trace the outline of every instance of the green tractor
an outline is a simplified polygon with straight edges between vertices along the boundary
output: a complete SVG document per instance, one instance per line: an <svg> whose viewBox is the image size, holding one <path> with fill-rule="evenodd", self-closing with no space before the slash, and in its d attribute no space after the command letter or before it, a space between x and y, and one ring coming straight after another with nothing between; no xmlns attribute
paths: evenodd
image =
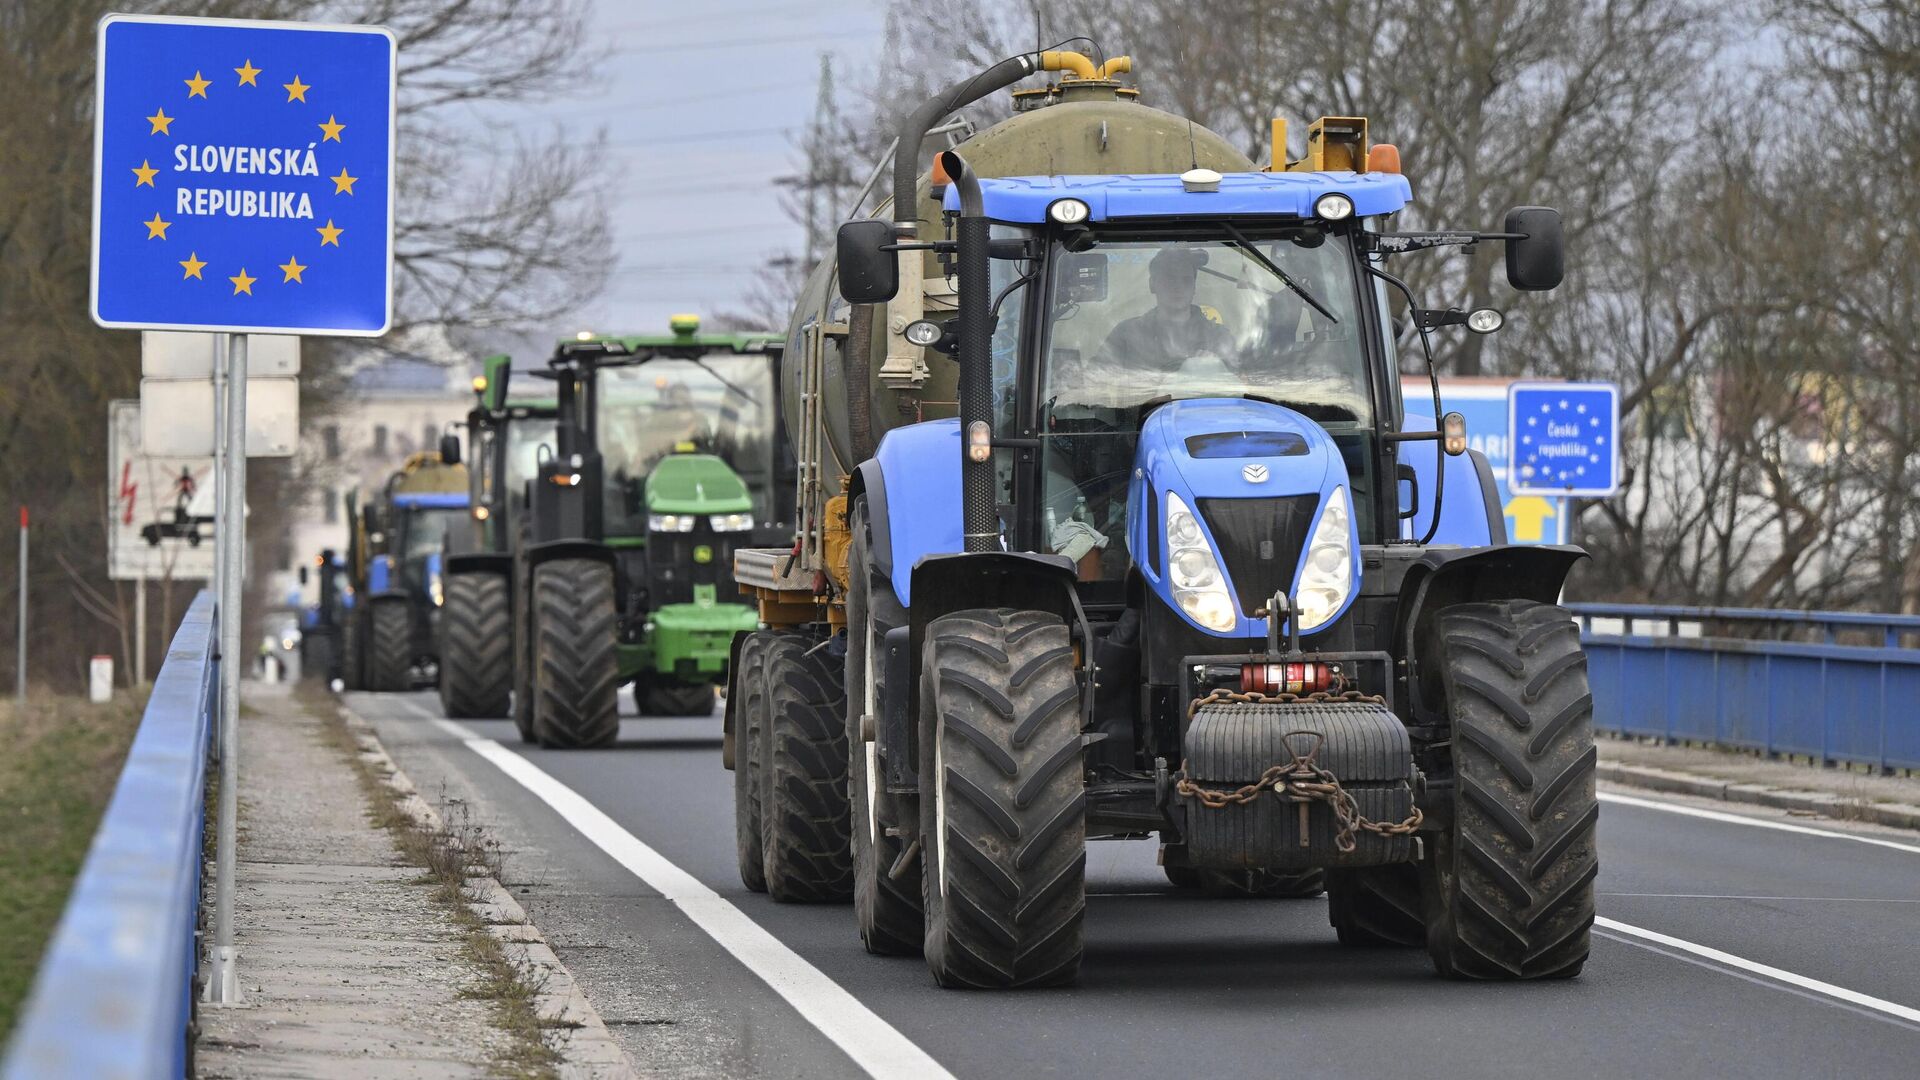
<svg viewBox="0 0 1920 1080"><path fill-rule="evenodd" d="M413 454L388 480L377 497L361 507L356 493L349 493L347 504L351 540L347 565L353 600L345 620L341 659L343 681L348 689L399 692L434 683L438 673L438 610L444 598L441 565L446 538L468 518L467 476L465 468L430 451Z"/></svg>
<svg viewBox="0 0 1920 1080"><path fill-rule="evenodd" d="M668 336L582 337L561 342L544 376L556 381L555 448L538 460L515 553L514 713L522 733L546 746L604 747L617 737L617 687L630 681L642 715L704 715L712 709L735 635L758 628L755 609L739 601L731 570L734 550L791 534L780 498L789 482L777 439L775 379L780 339L766 334L702 334L693 316L675 316Z"/></svg>
<svg viewBox="0 0 1920 1080"><path fill-rule="evenodd" d="M466 420L471 542L456 554L451 534L443 561L445 601L441 609L439 691L445 715L456 718L495 718L509 715L512 680L512 596L515 544L526 505L528 483L533 479L542 447L551 453L558 407L552 398L508 399L511 359L501 354L484 361L484 374L474 379L475 403ZM442 439L442 456L457 460L461 446L457 435ZM523 723L520 728L523 738L531 739L531 729Z"/></svg>

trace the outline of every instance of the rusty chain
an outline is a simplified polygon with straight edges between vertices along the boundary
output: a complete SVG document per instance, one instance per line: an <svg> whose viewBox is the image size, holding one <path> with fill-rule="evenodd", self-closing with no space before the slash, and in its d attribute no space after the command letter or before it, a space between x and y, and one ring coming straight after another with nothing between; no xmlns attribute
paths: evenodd
<svg viewBox="0 0 1920 1080"><path fill-rule="evenodd" d="M1278 799L1302 804L1302 845L1307 844L1305 806L1312 802L1326 803L1336 819L1335 846L1344 853L1356 850L1355 833L1364 831L1384 837L1411 835L1418 830L1425 818L1417 805L1405 820L1395 823L1374 822L1361 814L1354 796L1344 789L1335 775L1316 761L1326 739L1322 733L1302 730L1288 733L1281 740L1293 757L1289 762L1270 766L1257 781L1232 790L1207 788L1190 779L1185 761L1176 777L1176 792L1212 810L1250 803L1270 789ZM1321 691L1310 695L1243 693L1219 689L1190 705L1189 718L1203 705L1226 703L1276 704L1303 701L1364 701L1384 704L1383 699L1350 691L1336 697ZM1295 748L1295 737L1313 740L1304 752Z"/></svg>

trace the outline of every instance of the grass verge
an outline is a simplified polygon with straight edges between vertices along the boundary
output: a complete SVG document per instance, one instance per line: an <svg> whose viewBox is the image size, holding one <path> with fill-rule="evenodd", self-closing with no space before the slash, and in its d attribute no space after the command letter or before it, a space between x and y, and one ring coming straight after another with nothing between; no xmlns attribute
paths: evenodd
<svg viewBox="0 0 1920 1080"><path fill-rule="evenodd" d="M509 1037L508 1046L495 1062L505 1075L518 1078L554 1077L562 1058L558 1048L565 1026L545 1021L538 1014L537 1001L544 988L538 976L513 961L503 944L469 906L474 897L469 868L478 868L496 881L504 875L501 846L461 805L442 815L439 828L427 828L402 809L384 775L360 752L359 739L339 715L339 706L323 690L301 695L305 705L324 720L323 729L329 742L354 766L372 822L389 832L407 865L421 868L423 883L463 935L462 951L480 976L464 995L489 1004L495 1025Z"/></svg>
<svg viewBox="0 0 1920 1080"><path fill-rule="evenodd" d="M145 692L134 695L123 690L108 704L94 705L80 698L35 697L23 708L7 700L0 707L0 837L0 881L8 885L7 903L0 905L0 1035L10 1032L32 981L46 943L58 921L101 816L115 786L145 703Z"/></svg>

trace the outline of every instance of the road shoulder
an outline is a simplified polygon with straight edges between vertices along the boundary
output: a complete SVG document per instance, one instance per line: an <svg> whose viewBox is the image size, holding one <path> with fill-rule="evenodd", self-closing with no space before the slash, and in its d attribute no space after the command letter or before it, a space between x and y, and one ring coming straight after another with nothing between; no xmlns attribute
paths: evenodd
<svg viewBox="0 0 1920 1080"><path fill-rule="evenodd" d="M1781 810L1798 817L1821 817L1841 821L1863 822L1901 829L1920 830L1920 778L1878 775L1767 758L1721 750L1617 738L1599 739L1598 779L1621 785L1652 791Z"/></svg>

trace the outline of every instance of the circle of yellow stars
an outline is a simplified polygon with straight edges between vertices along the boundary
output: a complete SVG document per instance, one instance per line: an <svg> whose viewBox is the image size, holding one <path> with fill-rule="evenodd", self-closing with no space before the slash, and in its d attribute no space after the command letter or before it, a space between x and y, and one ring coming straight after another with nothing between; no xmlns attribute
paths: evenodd
<svg viewBox="0 0 1920 1080"><path fill-rule="evenodd" d="M183 80L187 98L209 100L208 91L215 84L197 68L192 77ZM149 135L173 137L171 126L179 117L167 115L163 104L150 116L144 117L150 125ZM191 250L188 258L177 262L183 271L182 280L206 281L203 272L210 264ZM232 69L237 77L236 87L259 88L258 77L264 72L247 57L240 66ZM283 276L281 284L304 284L303 273L311 267L298 262L297 255L289 255L287 262L277 265ZM279 84L286 94L286 102L306 104L308 91L314 88L295 74L289 82ZM330 113L327 120L316 124L322 133L320 142L344 143L342 135L347 126ZM340 246L340 237L346 232L329 217L324 226L316 227L319 247ZM241 267L238 273L225 278L233 285L233 295L253 296L253 286L260 280ZM157 210L151 219L140 223L147 229L147 239L168 240L167 230L175 223L164 220ZM152 166L149 157L143 157L141 165L132 169L135 186L155 187L154 178L160 170ZM327 178L334 183L334 194L352 196L357 179L343 167L338 174Z"/></svg>

